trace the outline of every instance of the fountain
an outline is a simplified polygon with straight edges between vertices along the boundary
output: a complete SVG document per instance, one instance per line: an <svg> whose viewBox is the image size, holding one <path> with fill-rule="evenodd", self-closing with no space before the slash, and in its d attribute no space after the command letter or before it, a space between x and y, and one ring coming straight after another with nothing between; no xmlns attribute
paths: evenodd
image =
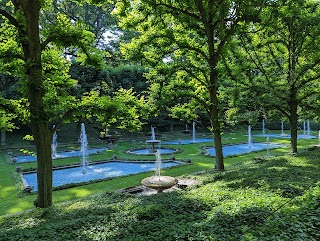
<svg viewBox="0 0 320 241"><path fill-rule="evenodd" d="M151 127L151 140L156 140L155 132L155 128L153 127Z"/></svg>
<svg viewBox="0 0 320 241"><path fill-rule="evenodd" d="M57 144L58 146L57 140L57 136L56 132L54 132L52 140L51 151L52 149L52 157L54 160L57 156Z"/></svg>
<svg viewBox="0 0 320 241"><path fill-rule="evenodd" d="M266 138L267 146L267 157L269 157L269 149L270 141L269 137Z"/></svg>
<svg viewBox="0 0 320 241"><path fill-rule="evenodd" d="M262 135L265 135L265 121L263 118L262 123Z"/></svg>
<svg viewBox="0 0 320 241"><path fill-rule="evenodd" d="M281 122L281 136L286 136L288 135L284 133L284 124L285 123Z"/></svg>
<svg viewBox="0 0 320 241"><path fill-rule="evenodd" d="M299 139L308 139L317 138L317 136L312 136L310 132L310 122L308 121L309 122L304 121L303 124L303 134L298 134L297 137ZM285 123L281 122L281 133L279 134L267 133L269 134L256 134L252 136L255 136L271 137L274 138L291 138L291 135L284 132L284 124Z"/></svg>
<svg viewBox="0 0 320 241"><path fill-rule="evenodd" d="M150 177L144 178L141 182L141 184L149 188L157 190L158 194L159 193L163 192L163 190L170 188L176 184L177 184L178 180L174 178L169 176L162 176L160 175L161 165L161 158L159 150L157 150L155 154L156 156L156 163L155 161L156 166L155 175Z"/></svg>
<svg viewBox="0 0 320 241"><path fill-rule="evenodd" d="M148 151L151 153L155 153L156 151L155 146L156 144L160 144L161 142L160 140L156 140L155 130L154 127L151 127L151 140L147 140L146 142L147 144L151 144L151 149Z"/></svg>
<svg viewBox="0 0 320 241"><path fill-rule="evenodd" d="M214 139L212 138L196 138L196 122L193 122L192 129L192 139L188 139L180 140L182 139L176 140L171 140L162 142L163 144L176 145L182 145L198 143L213 142L214 142ZM187 124L186 127L187 129Z"/></svg>
<svg viewBox="0 0 320 241"><path fill-rule="evenodd" d="M249 124L248 129L248 148L251 148L252 146L252 138L251 131L251 127Z"/></svg>
<svg viewBox="0 0 320 241"><path fill-rule="evenodd" d="M131 149L127 151L128 154L143 155L152 155L156 153L156 151L158 151L162 154L172 154L178 151L177 149L171 148L163 148L160 146L161 144L161 140L157 140L156 137L154 127L151 127L151 140L147 140L146 143L147 144L151 144L151 148L139 148ZM159 145L158 149L156 149L156 144L158 144Z"/></svg>
<svg viewBox="0 0 320 241"><path fill-rule="evenodd" d="M193 122L193 126L192 137L192 141L195 142L196 140L195 134L196 134L195 122Z"/></svg>
<svg viewBox="0 0 320 241"><path fill-rule="evenodd" d="M54 167L52 173L53 177L53 181L52 185L54 188L64 186L69 186L78 185L94 181L104 180L124 176L141 173L154 170L154 162L148 161L125 161L121 160L115 161L105 160L107 161L100 161L90 164L86 166L86 173L84 176L82 173L82 168L81 164L62 167ZM38 190L37 179L37 170L32 170L30 171L22 172L22 176L21 176L26 184L25 186L29 186L33 187L32 192L33 192ZM174 167L181 165L183 165L183 163L176 161L166 161L161 164L162 169Z"/></svg>
<svg viewBox="0 0 320 241"><path fill-rule="evenodd" d="M319 129L318 136L318 143L320 146L320 131Z"/></svg>
<svg viewBox="0 0 320 241"><path fill-rule="evenodd" d="M81 158L82 172L84 174L86 173L87 157L87 147L88 143L86 134L84 122L83 124L82 122L81 127L80 141L81 143Z"/></svg>
<svg viewBox="0 0 320 241"><path fill-rule="evenodd" d="M190 130L188 128L188 124L186 124L186 129L182 131L184 132L182 133L186 133L186 134L190 133Z"/></svg>

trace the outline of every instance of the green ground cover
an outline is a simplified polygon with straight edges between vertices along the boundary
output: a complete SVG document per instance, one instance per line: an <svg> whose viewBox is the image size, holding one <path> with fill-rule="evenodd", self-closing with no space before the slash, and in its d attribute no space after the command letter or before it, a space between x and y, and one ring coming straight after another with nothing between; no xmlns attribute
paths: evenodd
<svg viewBox="0 0 320 241"><path fill-rule="evenodd" d="M90 197L55 206L48 209L39 209L17 215L8 216L0 218L0 240L142 240L262 240L301 240L308 241L320 239L320 184L319 180L320 166L320 148L311 148L296 155L285 155L267 158L253 154L236 157L240 162L226 166L226 171L220 173L209 168L204 174L188 175L201 181L198 186L185 190L148 196L137 196L108 192L94 197ZM129 177L140 179L141 175ZM77 192L72 189L70 195ZM124 183L127 178L120 178ZM105 188L110 185L105 181Z"/></svg>
<svg viewBox="0 0 320 241"><path fill-rule="evenodd" d="M0 174L1 176L0 191L1 202L0 207L0 215L10 214L34 208L33 207L33 202L35 199L35 195L27 195L22 193L21 181L18 175L15 171L15 165L10 164L6 157L6 152L4 149L0 154ZM128 187L138 185L143 178L151 175L151 173L143 173L126 177L122 177L102 182L62 190L54 191L53 196L53 202L58 203L72 200L106 192L112 192L119 189ZM179 145L180 152L174 155L176 158L182 160L189 157L192 161L193 165L182 166L161 171L165 175L178 176L205 170L210 169L214 166L214 159L201 154L202 147L209 144L203 143L198 144L186 145ZM117 146L107 151L97 155L90 156L90 161L96 161L110 159L115 155L120 159L128 160L145 159L155 159L151 156L136 156L127 154L125 151L134 147L145 147L144 141L141 145L139 141L119 141ZM224 133L223 138L224 144L243 143L247 141L247 137L245 136L245 132L237 132ZM266 155L265 151L239 156L224 159L227 166L248 160L257 155ZM65 165L79 162L79 158L68 158L62 159L54 160L54 165ZM280 155L289 152L289 146L283 148L271 151L271 155ZM299 140L299 148L303 148L311 144L315 144L316 140ZM18 164L25 169L33 167L36 168L36 163ZM160 138L166 140L177 137L167 134L163 134ZM79 148L76 144L67 146L70 150ZM288 144L289 140L277 140L278 143ZM255 137L254 141L265 141L265 138ZM95 143L95 147L100 147L107 144ZM163 155L163 159L171 157L169 155ZM19 148L12 150L18 154ZM32 150L32 147L27 147L26 149ZM190 138L183 135L181 138ZM169 147L177 147L177 145L172 145ZM93 147L92 143L90 147ZM204 136L209 137L209 135ZM67 149L67 147L62 148Z"/></svg>

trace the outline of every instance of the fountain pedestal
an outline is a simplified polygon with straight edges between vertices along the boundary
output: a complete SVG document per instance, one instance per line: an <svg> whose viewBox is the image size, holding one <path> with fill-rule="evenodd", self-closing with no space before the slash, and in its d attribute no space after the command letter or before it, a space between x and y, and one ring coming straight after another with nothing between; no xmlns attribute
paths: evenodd
<svg viewBox="0 0 320 241"><path fill-rule="evenodd" d="M147 144L151 144L151 148L150 152L153 153L157 152L156 151L155 145L161 143L161 141L159 140L147 140L146 142Z"/></svg>
<svg viewBox="0 0 320 241"><path fill-rule="evenodd" d="M141 182L141 184L149 188L157 190L158 193L164 192L162 191L169 188L177 184L178 180L170 176L152 176L150 177L144 178Z"/></svg>

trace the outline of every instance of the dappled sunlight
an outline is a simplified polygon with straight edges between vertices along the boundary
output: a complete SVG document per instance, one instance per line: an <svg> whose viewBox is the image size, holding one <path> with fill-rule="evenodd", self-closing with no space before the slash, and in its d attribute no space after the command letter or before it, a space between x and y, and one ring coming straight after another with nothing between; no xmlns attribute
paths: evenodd
<svg viewBox="0 0 320 241"><path fill-rule="evenodd" d="M290 169L288 168L290 167L286 167L282 166L282 167L277 166L273 166L275 167L270 167L266 169L271 170L282 171Z"/></svg>
<svg viewBox="0 0 320 241"><path fill-rule="evenodd" d="M85 197L89 195L92 195L93 194L89 189L85 188L79 188L71 190L71 195L75 195L77 198L81 197Z"/></svg>
<svg viewBox="0 0 320 241"><path fill-rule="evenodd" d="M5 213L7 214L11 214L24 211L30 209L34 208L33 201L29 198L27 199L17 199L17 200L14 205L10 204L10 206L13 206ZM35 198L33 199L37 198L35 196L31 198Z"/></svg>
<svg viewBox="0 0 320 241"><path fill-rule="evenodd" d="M72 188L70 188L66 190L54 191L53 194L53 201L54 203L68 201L74 199L86 197L94 194L95 192L90 190L87 185L82 187Z"/></svg>
<svg viewBox="0 0 320 241"><path fill-rule="evenodd" d="M66 208L69 212L74 210L85 209L89 208L91 205L91 203L89 202L85 202L81 201L83 202L76 202L69 204Z"/></svg>
<svg viewBox="0 0 320 241"><path fill-rule="evenodd" d="M201 167L208 168L213 168L214 166L214 162L210 163L197 163L196 165Z"/></svg>
<svg viewBox="0 0 320 241"><path fill-rule="evenodd" d="M11 196L12 194L16 189L14 186L10 186L4 187L0 186L0 198L5 198Z"/></svg>

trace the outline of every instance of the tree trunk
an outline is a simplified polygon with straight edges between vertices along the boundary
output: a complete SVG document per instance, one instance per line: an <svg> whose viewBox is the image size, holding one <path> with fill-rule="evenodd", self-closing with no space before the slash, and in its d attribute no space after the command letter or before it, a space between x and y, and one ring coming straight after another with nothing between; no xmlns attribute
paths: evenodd
<svg viewBox="0 0 320 241"><path fill-rule="evenodd" d="M291 103L291 109L290 120L291 138L291 149L292 153L297 153L297 137L298 119L297 108L297 104L295 103Z"/></svg>
<svg viewBox="0 0 320 241"><path fill-rule="evenodd" d="M218 106L217 87L217 74L215 73L211 73L210 76L210 82L215 84L212 84L210 90L209 89L211 103L210 110L210 119L212 130L214 137L215 146L216 158L215 156L216 160L215 168L218 170L224 170L224 161L222 149L221 131L220 127L219 116Z"/></svg>
<svg viewBox="0 0 320 241"><path fill-rule="evenodd" d="M50 130L48 129L49 119L45 112L43 100L44 93L42 69L41 48L39 30L39 16L41 5L39 0L17 0L13 2L17 10L21 9L24 17L25 17L25 26L20 26L19 30L20 40L23 48L25 61L25 69L28 82L28 98L30 105L31 126L36 146L38 170L37 175L38 188L37 197L34 204L38 207L45 208L52 205L52 167L51 144L52 134Z"/></svg>
<svg viewBox="0 0 320 241"><path fill-rule="evenodd" d="M1 146L5 146L6 134L6 130L2 130L1 133Z"/></svg>

